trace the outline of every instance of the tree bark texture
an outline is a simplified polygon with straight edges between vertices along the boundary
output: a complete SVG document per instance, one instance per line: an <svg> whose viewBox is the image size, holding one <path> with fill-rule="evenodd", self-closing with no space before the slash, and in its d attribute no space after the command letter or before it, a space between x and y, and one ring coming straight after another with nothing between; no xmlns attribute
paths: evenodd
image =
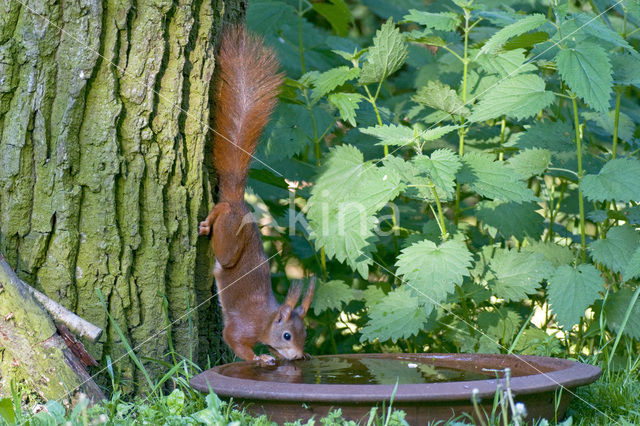
<svg viewBox="0 0 640 426"><path fill-rule="evenodd" d="M137 378L132 362L123 356L124 348L98 299L96 289L103 293L110 311L139 357L164 359L172 343L176 351L195 360L199 348L201 361L212 347L223 348L215 317L216 299L190 312L213 294L208 241L198 241L197 224L211 206L211 186L205 164L208 160L209 85L214 68L214 42L223 21L241 15L247 4L238 0L10 0L0 2L0 249L20 278L82 317L105 329L100 343L86 345L97 359L110 355L125 382ZM159 372L159 363L149 363L150 372Z"/></svg>
<svg viewBox="0 0 640 426"><path fill-rule="evenodd" d="M45 399L57 399L70 400L77 390L83 392L95 403L105 398L101 390L89 376L81 362L66 345L63 339L57 332L56 327L48 314L36 300L32 293L23 284L0 255L0 341L5 347L0 366L0 388L10 388L10 379L14 370L21 370L29 389Z"/></svg>

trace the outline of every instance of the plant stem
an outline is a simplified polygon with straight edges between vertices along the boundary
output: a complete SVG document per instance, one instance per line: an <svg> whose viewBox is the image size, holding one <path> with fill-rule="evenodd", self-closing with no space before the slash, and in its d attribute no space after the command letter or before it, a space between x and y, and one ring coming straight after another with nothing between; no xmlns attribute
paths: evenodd
<svg viewBox="0 0 640 426"><path fill-rule="evenodd" d="M581 134L577 103L575 94L572 94L572 101L574 116L574 121L576 145L578 168L578 189L579 217L581 240L581 254L582 262L586 263L586 243L585 222L584 203L582 191L580 185L583 176L582 159Z"/></svg>
<svg viewBox="0 0 640 426"><path fill-rule="evenodd" d="M375 96L372 96L367 86L363 85L368 97L368 102L373 106L376 116L378 123L381 127L383 124L376 104L376 100L380 90L382 82L379 83ZM389 150L388 145L384 144L384 155L385 157L389 155Z"/></svg>
<svg viewBox="0 0 640 426"><path fill-rule="evenodd" d="M500 141L500 149L498 158L500 162L504 160L504 156L503 147L505 136L505 132L506 122L504 114L501 120Z"/></svg>
<svg viewBox="0 0 640 426"><path fill-rule="evenodd" d="M443 242L448 238L448 234L445 223L444 218L443 211L435 185L429 177L429 186L431 189L436 203L438 214L438 222L440 229Z"/></svg>
<svg viewBox="0 0 640 426"><path fill-rule="evenodd" d="M464 9L465 18L464 39L463 70L462 93L462 101L463 105L466 105L467 93L467 80L469 59L468 52L469 21L470 13L467 9ZM460 128L458 132L459 136L459 154L461 158L464 153L464 146L465 130L464 126L465 120L463 116L460 117ZM456 182L456 198L454 210L454 222L457 226L460 213L460 196L461 198L460 184Z"/></svg>
<svg viewBox="0 0 640 426"><path fill-rule="evenodd" d="M620 110L621 94L622 90L619 86L615 88L616 96L616 103L614 117L613 141L612 144L612 159L616 159L618 136L619 120Z"/></svg>

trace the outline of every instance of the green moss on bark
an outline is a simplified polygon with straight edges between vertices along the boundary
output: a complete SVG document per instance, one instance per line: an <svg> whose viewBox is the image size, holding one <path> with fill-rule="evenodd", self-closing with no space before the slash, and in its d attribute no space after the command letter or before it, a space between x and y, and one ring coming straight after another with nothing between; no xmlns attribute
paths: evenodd
<svg viewBox="0 0 640 426"><path fill-rule="evenodd" d="M107 298L108 308L139 357L164 359L170 347L165 326L170 323L174 349L187 357L214 349L223 352L220 320L212 303L213 288L208 240L198 238L197 225L212 204L208 170L202 165L208 158L209 85L214 68L214 43L225 12L236 18L247 8L244 2L215 0L146 1L122 0L56 2L47 0L22 8L17 0L0 4L0 73L5 79L0 82L0 216L0 249L22 278L106 331L99 343L86 345L98 359L111 354L124 381L137 379L134 366L126 356L119 334L111 327L94 291L98 287ZM160 373L159 363L149 363L151 373Z"/></svg>

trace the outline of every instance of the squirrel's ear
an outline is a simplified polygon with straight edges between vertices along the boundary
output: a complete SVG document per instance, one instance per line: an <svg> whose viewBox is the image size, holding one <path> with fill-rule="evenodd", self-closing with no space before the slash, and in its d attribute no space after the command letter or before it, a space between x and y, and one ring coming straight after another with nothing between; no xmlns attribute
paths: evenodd
<svg viewBox="0 0 640 426"><path fill-rule="evenodd" d="M296 308L296 312L301 318L305 317L307 313L312 301L315 287L316 278L314 274L311 278L306 292L299 307Z"/></svg>
<svg viewBox="0 0 640 426"><path fill-rule="evenodd" d="M276 322L279 323L288 321L290 317L293 310L289 305L285 303L279 309L276 315Z"/></svg>
<svg viewBox="0 0 640 426"><path fill-rule="evenodd" d="M300 282L293 282L290 287L284 303L281 307L279 312L278 317L285 321L287 321L295 308L301 295L302 287Z"/></svg>

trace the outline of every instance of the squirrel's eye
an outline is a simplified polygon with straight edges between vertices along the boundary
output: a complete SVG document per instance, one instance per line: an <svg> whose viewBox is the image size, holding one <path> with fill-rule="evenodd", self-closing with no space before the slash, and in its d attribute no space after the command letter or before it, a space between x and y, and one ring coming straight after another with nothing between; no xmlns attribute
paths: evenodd
<svg viewBox="0 0 640 426"><path fill-rule="evenodd" d="M291 334L289 332L285 332L283 335L283 338L288 341L291 339Z"/></svg>

